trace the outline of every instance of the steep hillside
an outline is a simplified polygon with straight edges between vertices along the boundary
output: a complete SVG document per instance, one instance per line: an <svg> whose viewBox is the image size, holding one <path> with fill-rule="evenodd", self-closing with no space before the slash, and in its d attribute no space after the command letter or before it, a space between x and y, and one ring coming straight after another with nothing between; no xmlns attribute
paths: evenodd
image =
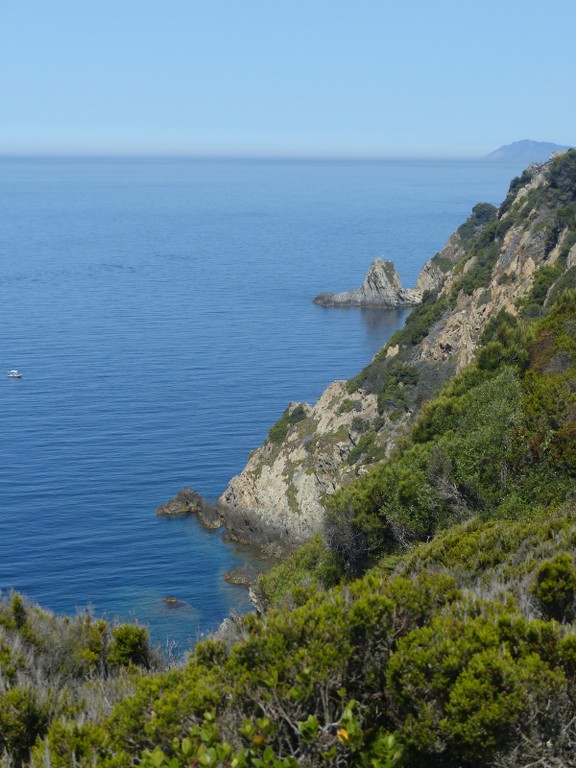
<svg viewBox="0 0 576 768"><path fill-rule="evenodd" d="M576 290L549 293L541 317L521 318L502 312L486 325L474 363L462 369L427 406L389 458L331 497L325 539L316 538L258 583L262 614L229 620L216 636L197 647L185 666L161 675L133 676L134 693L110 709L88 713L77 696L37 727L38 740L32 751L33 766L135 766L182 768L189 765L286 768L325 766L388 768L574 768L576 751ZM526 313L535 314L534 304L527 302Z"/></svg>
<svg viewBox="0 0 576 768"><path fill-rule="evenodd" d="M516 179L501 209L480 205L432 263L443 279L374 361L352 381L333 386L324 411L348 417L347 401L372 403L362 412L375 424L384 417L396 428L373 426L375 448L382 430L392 435L385 460L361 450L351 463L349 480L328 496L318 534L256 585L261 613L229 619L215 636L197 646L184 666L154 672L155 659L141 628L113 628L88 616L56 619L14 595L0 601L0 763L3 767L78 768L183 768L187 766L301 768L576 768L576 151ZM281 452L303 425L332 417L295 404L269 434L270 450ZM390 416L392 406L401 413L396 422ZM371 465L355 473L367 456Z"/></svg>
<svg viewBox="0 0 576 768"><path fill-rule="evenodd" d="M257 543L272 551L286 551L322 529L324 522L324 498L365 472L367 467L389 455L400 435L404 434L420 409L453 373L471 362L488 321L504 310L514 317L539 314L549 292L574 283L576 259L576 221L574 187L576 172L576 150L572 150L541 166L534 165L512 182L508 196L499 210L488 204L477 204L468 220L451 236L442 252L433 257L422 269L416 288L425 294L422 304L411 313L404 329L398 332L365 370L349 382L333 383L315 405L291 404L262 447L254 451L240 476L233 478L218 503L232 536Z"/></svg>

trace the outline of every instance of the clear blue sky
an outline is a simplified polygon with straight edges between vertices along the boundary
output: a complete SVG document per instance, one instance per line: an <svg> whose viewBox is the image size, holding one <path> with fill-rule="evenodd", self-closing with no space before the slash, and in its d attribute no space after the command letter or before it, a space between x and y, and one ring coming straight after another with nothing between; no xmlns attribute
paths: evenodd
<svg viewBox="0 0 576 768"><path fill-rule="evenodd" d="M576 44L576 1L564 0L544 4L539 0L274 0L0 0L0 153L132 153L216 155L480 156L504 144L524 138L576 144Z"/></svg>

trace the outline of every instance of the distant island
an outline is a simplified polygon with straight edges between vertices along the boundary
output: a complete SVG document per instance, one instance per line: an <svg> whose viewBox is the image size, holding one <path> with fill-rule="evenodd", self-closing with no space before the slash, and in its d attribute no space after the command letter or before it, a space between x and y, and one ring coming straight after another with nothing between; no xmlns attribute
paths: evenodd
<svg viewBox="0 0 576 768"><path fill-rule="evenodd" d="M496 162L521 162L527 164L538 162L546 162L553 153L567 151L570 147L549 142L542 142L525 139L505 145L485 156L483 159Z"/></svg>

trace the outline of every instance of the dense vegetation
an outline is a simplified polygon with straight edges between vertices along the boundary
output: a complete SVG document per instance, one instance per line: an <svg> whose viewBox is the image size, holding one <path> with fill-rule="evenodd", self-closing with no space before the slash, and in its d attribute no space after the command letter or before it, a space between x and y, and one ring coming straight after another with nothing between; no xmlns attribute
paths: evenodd
<svg viewBox="0 0 576 768"><path fill-rule="evenodd" d="M329 498L325 532L261 579L256 591L264 612L230 620L217 635L199 645L184 666L161 670L141 628L111 627L88 616L60 620L12 595L0 604L0 743L6 766L31 764L39 768L79 766L256 766L350 766L414 768L557 768L576 765L576 296L566 264L567 252L540 268L516 314L502 310L485 325L474 362L452 378L414 363L411 352L459 297L485 285L506 232L501 216L524 217L524 205L538 206L541 223L564 216L553 249L576 235L573 217L557 211L576 202L576 152L552 163L550 185L507 199L498 214L490 206L478 206L464 231L466 268L458 273L450 296L438 300L430 295L390 343L400 350L391 359L385 350L348 385L351 392L359 386L378 394L379 420L391 409L419 412L392 454ZM281 440L305 413L294 408L271 430L270 441ZM533 177L530 173L512 185L516 192Z"/></svg>
<svg viewBox="0 0 576 768"><path fill-rule="evenodd" d="M111 704L132 693L136 679L146 672L158 671L166 663L158 652L151 648L146 629L137 625L122 624L114 626L87 613L79 614L75 618L57 617L30 603L17 593L0 596L0 753L5 755L5 764L20 765L27 762L31 748L37 739L45 735L50 724L62 718L71 719L98 716L109 711Z"/></svg>

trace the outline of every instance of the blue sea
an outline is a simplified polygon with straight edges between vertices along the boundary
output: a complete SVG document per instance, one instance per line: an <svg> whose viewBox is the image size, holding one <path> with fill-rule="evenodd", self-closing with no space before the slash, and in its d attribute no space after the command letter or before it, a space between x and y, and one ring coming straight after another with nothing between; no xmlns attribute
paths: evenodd
<svg viewBox="0 0 576 768"><path fill-rule="evenodd" d="M17 589L58 614L89 610L114 620L134 618L149 626L154 641L186 650L230 613L249 610L246 590L224 583L225 572L248 561L263 566L256 551L224 542L220 533L205 532L193 518L157 518L155 508L188 484L211 500L221 493L290 401L315 401L331 381L355 375L404 321L407 312L320 308L310 301L319 291L356 288L376 256L394 260L405 286L412 286L423 263L435 254L480 200L499 204L521 167L465 161L346 161L4 158L0 168L0 590ZM10 367L22 370L22 379L1 378ZM173 596L184 604L176 610L163 601Z"/></svg>

